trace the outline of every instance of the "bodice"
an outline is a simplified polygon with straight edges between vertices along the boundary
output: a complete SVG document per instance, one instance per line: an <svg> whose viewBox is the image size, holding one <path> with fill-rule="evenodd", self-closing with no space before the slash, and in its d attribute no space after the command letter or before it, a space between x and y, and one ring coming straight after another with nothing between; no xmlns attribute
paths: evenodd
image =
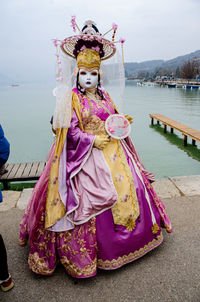
<svg viewBox="0 0 200 302"><path fill-rule="evenodd" d="M104 93L104 99L96 101L89 98L82 94L78 93L78 95L81 107L81 112L84 131L90 134L99 135L104 134L106 135L107 133L105 129L105 122L109 115L115 113L115 110L114 105L112 101L109 97L107 93Z"/></svg>

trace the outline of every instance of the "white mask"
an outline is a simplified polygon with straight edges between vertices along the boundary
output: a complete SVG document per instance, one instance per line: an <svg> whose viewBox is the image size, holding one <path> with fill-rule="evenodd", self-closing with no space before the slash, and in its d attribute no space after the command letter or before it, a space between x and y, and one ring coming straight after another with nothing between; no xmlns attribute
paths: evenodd
<svg viewBox="0 0 200 302"><path fill-rule="evenodd" d="M86 89L89 88L95 88L97 86L98 80L98 73L99 73L97 69L96 69L90 71L86 69L82 69L82 67L79 71L79 83L81 87Z"/></svg>

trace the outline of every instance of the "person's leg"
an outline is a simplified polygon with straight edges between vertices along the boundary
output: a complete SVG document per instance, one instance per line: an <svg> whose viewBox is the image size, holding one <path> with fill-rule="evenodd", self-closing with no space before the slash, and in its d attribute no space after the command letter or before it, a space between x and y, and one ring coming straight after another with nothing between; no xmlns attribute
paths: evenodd
<svg viewBox="0 0 200 302"><path fill-rule="evenodd" d="M0 280L4 280L8 279L9 275L8 270L7 259L7 255L6 250L2 236L0 234Z"/></svg>
<svg viewBox="0 0 200 302"><path fill-rule="evenodd" d="M11 289L14 285L12 281L12 279L8 271L7 259L7 255L5 245L2 237L0 233L0 282L1 288L3 291L7 291Z"/></svg>

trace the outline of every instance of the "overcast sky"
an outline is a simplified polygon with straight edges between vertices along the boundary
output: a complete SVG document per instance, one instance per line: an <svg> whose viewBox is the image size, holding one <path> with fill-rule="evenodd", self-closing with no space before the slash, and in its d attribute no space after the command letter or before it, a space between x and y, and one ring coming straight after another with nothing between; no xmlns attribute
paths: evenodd
<svg viewBox="0 0 200 302"><path fill-rule="evenodd" d="M118 30L116 38L122 37L126 39L124 46L125 62L140 62L145 60L162 59L166 60L195 51L200 49L200 0L89 0L0 0L0 39L1 43L0 68L0 73L8 76L12 78L25 79L33 79L37 76L41 78L54 73L55 50L50 39L56 37L60 39L73 35L73 31L70 25L71 16L76 15L77 22L81 28L85 20L91 19L95 21L101 33L105 33L111 27L113 22L118 23Z"/></svg>

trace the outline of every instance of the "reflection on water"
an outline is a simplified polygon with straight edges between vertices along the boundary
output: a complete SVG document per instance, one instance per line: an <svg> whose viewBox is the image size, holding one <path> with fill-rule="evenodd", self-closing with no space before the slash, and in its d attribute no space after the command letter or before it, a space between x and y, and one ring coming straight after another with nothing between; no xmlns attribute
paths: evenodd
<svg viewBox="0 0 200 302"><path fill-rule="evenodd" d="M177 135L173 133L168 132L166 133L163 132L163 127L160 125L157 124L153 126L151 125L149 126L150 128L155 130L156 131L161 135L167 139L170 143L176 146L183 151L190 157L200 162L200 150L197 146L193 146L192 143L187 142L187 146L184 146L184 140ZM190 139L188 136L188 140Z"/></svg>
<svg viewBox="0 0 200 302"><path fill-rule="evenodd" d="M151 113L160 113L170 118L200 131L200 91L159 87L137 86L135 81L127 81L123 102L123 114L127 113L133 116L134 122L132 125L131 136L147 170L154 172L157 178L163 177L183 175L200 174L199 150L200 146L199 142L195 153L194 147L190 146L186 150L183 146L183 141L182 136L178 132L173 135L160 135L160 132L150 127L151 121L149 115ZM45 160L46 155L53 141L53 138L49 121L54 110L55 100L52 93L53 84L36 84L26 85L14 88L10 87L0 87L0 121L11 144L11 154L8 162L38 161ZM109 91L115 102L115 92ZM188 150L193 150L189 153Z"/></svg>
<svg viewBox="0 0 200 302"><path fill-rule="evenodd" d="M195 89L184 89L178 88L180 89L176 89L181 96L181 98L186 99L190 101L191 100L198 99L199 97L199 90Z"/></svg>

